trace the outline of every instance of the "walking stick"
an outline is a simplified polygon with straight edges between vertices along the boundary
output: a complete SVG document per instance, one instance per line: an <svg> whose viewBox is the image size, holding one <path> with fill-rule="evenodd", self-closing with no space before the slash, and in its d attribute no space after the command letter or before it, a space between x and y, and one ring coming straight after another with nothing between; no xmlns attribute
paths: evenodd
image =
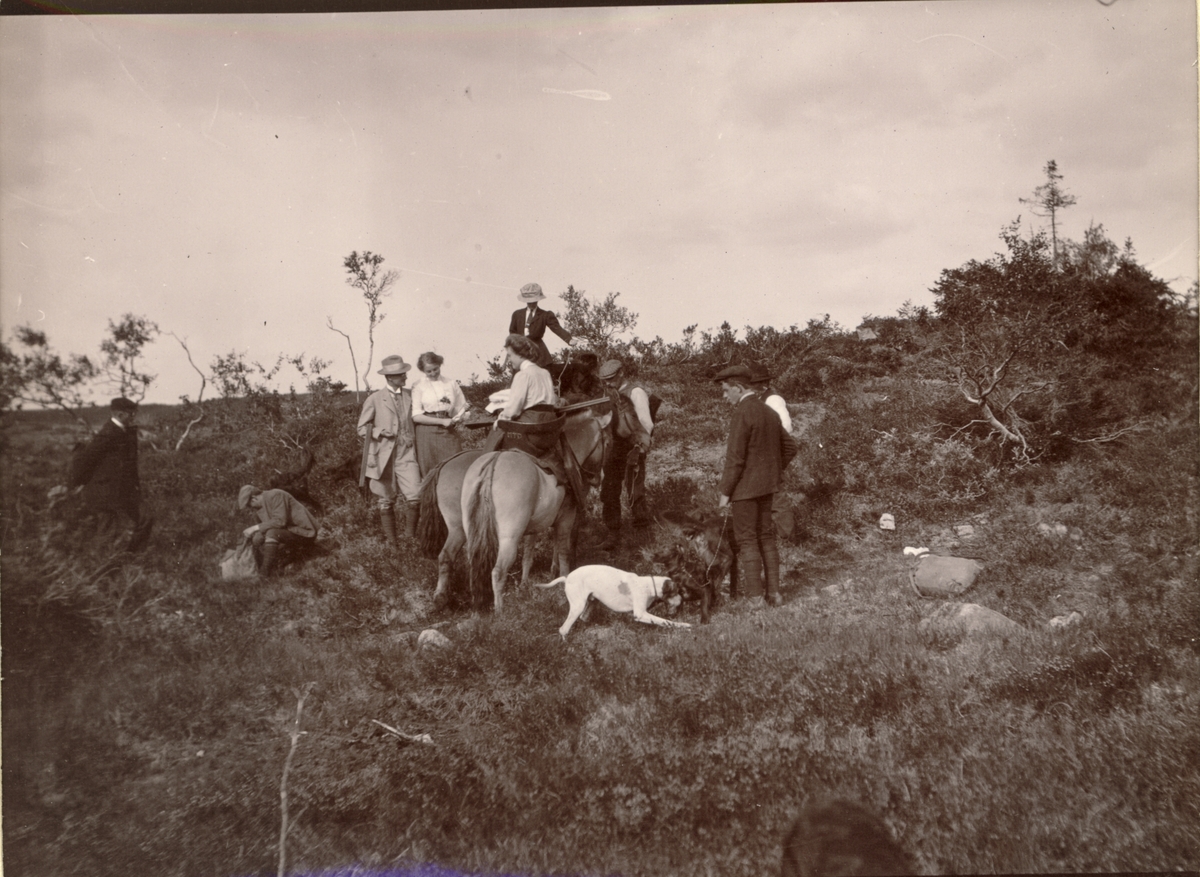
<svg viewBox="0 0 1200 877"><path fill-rule="evenodd" d="M368 481L366 473L368 459L371 440L370 433L363 438L363 446L358 483L360 487L364 487Z"/></svg>

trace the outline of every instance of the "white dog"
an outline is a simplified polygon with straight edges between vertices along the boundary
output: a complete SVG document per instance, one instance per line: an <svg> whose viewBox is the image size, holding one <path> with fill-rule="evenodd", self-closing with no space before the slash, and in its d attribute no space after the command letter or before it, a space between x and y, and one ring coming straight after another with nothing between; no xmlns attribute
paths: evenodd
<svg viewBox="0 0 1200 877"><path fill-rule="evenodd" d="M631 612L637 621L661 626L689 628L691 624L669 620L648 613L648 607L657 600L664 600L675 607L683 600L672 580L663 576L640 576L605 565L589 565L575 569L565 576L537 587L550 588L565 582L565 591L569 604L569 613L559 632L564 640L575 622L586 609L589 599L593 597L615 612Z"/></svg>

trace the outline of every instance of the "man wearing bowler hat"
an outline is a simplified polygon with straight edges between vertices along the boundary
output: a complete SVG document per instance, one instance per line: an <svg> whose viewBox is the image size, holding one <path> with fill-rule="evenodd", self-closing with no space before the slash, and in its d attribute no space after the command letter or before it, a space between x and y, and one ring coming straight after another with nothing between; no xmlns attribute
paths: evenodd
<svg viewBox="0 0 1200 877"><path fill-rule="evenodd" d="M125 550L136 551L144 547L153 525L153 518L142 511L138 466L138 434L134 423L138 404L124 396L111 401L111 417L83 450L72 459L68 479L68 485L51 491L52 499L64 495L68 488L82 489L85 510L98 516L98 533L114 534L119 518L124 517L134 526Z"/></svg>
<svg viewBox="0 0 1200 877"><path fill-rule="evenodd" d="M768 605L777 606L783 602L780 593L780 560L772 515L773 495L780 486L783 470L799 450L796 442L783 429L779 418L753 390L750 368L744 366L732 366L721 371L713 379L720 384L724 397L734 407L720 487L720 507L730 506L739 579L749 597L759 596L760 578L765 576L765 590L762 595Z"/></svg>
<svg viewBox="0 0 1200 877"><path fill-rule="evenodd" d="M521 288L518 298L525 306L514 312L510 321L509 334L523 335L533 342L538 352L538 356L533 362L544 369L551 361L550 353L543 340L547 327L568 344L572 344L572 336L561 327L554 312L540 309L537 303L545 298L540 285L536 283L528 283Z"/></svg>
<svg viewBox="0 0 1200 877"><path fill-rule="evenodd" d="M391 546L398 547L395 507L398 497L402 497L407 512L406 537L415 538L419 503L420 474L415 452L411 394L405 387L410 366L398 354L384 357L378 372L386 378L387 386L373 393L365 400L357 426L357 432L365 443L363 463L360 478L369 480L370 490L375 497L384 536Z"/></svg>

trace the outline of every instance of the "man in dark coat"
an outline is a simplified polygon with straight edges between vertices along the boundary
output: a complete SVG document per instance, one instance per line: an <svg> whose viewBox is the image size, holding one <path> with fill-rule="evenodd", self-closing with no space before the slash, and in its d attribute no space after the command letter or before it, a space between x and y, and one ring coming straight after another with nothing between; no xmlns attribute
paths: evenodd
<svg viewBox="0 0 1200 877"><path fill-rule="evenodd" d="M111 402L112 417L72 461L68 478L68 488L82 488L84 509L99 516L99 532L110 533L115 529L119 516L127 518L133 525L133 532L125 550L136 551L145 545L153 525L153 518L142 513L138 466L138 435L134 423L138 404L121 396Z"/></svg>
<svg viewBox="0 0 1200 877"><path fill-rule="evenodd" d="M548 328L569 345L572 341L572 336L561 327L554 312L540 309L537 303L545 298L540 285L536 283L529 283L521 288L518 298L526 306L514 312L510 321L509 334L523 335L533 342L538 352L538 357L532 361L537 365L545 369L551 362L550 353L543 340L545 332Z"/></svg>
<svg viewBox="0 0 1200 877"><path fill-rule="evenodd" d="M783 429L778 417L753 390L750 370L743 365L723 369L713 380L719 382L726 400L734 406L723 473L720 483L720 507L731 506L735 549L739 568L739 580L745 588L747 596L758 596L760 577L765 573L765 602L772 606L780 606L780 561L772 515L773 498L781 483L783 470L799 451L796 442Z"/></svg>

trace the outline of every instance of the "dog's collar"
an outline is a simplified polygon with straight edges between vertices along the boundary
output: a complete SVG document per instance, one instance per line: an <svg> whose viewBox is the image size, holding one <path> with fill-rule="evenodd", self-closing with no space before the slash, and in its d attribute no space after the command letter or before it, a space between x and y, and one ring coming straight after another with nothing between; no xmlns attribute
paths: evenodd
<svg viewBox="0 0 1200 877"><path fill-rule="evenodd" d="M663 594L660 588L656 581L656 576L651 575L652 589L656 598L663 599Z"/></svg>

